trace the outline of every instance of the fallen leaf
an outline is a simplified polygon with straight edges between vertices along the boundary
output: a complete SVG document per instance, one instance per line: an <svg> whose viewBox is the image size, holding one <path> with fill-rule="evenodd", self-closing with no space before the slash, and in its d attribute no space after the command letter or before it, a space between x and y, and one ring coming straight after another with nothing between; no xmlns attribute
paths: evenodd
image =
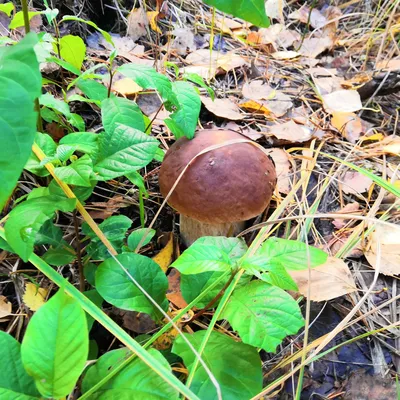
<svg viewBox="0 0 400 400"><path fill-rule="evenodd" d="M308 127L296 124L293 120L280 124L277 124L271 127L270 132L272 134L277 138L282 140L286 140L292 142L304 142L310 140L312 136L312 131Z"/></svg>
<svg viewBox="0 0 400 400"><path fill-rule="evenodd" d="M326 37L316 37L306 38L302 41L300 49L297 51L303 56L311 58L316 58L320 54L325 51L329 49L333 46L333 39L325 36Z"/></svg>
<svg viewBox="0 0 400 400"><path fill-rule="evenodd" d="M171 44L171 49L175 51L178 55L185 55L192 52L196 50L195 38L193 33L190 28L186 27L187 28L178 28L173 30L172 33L175 37Z"/></svg>
<svg viewBox="0 0 400 400"><path fill-rule="evenodd" d="M205 96L201 96L201 100L204 105L208 111L219 117L224 118L231 120L242 120L244 117L244 115L240 113L239 107L228 98L224 99L217 99L213 100Z"/></svg>
<svg viewBox="0 0 400 400"><path fill-rule="evenodd" d="M261 103L253 100L249 100L242 103L240 103L240 107L255 113L269 115L271 114L271 110L270 110L262 104Z"/></svg>
<svg viewBox="0 0 400 400"><path fill-rule="evenodd" d="M375 69L381 69L385 71L393 71L400 70L400 59L387 59L389 60L382 61L377 63Z"/></svg>
<svg viewBox="0 0 400 400"><path fill-rule="evenodd" d="M41 288L36 285L32 283L26 283L25 288L25 292L23 296L23 301L26 306L32 311L36 311L45 303L48 292L48 289Z"/></svg>
<svg viewBox="0 0 400 400"><path fill-rule="evenodd" d="M289 273L298 286L299 292L306 297L308 293L308 287L310 284L310 300L315 301L327 301L356 291L357 290L355 282L347 265L343 260L333 257L329 257L326 263L310 270L289 271ZM309 273L311 273L311 280L309 283Z"/></svg>
<svg viewBox="0 0 400 400"><path fill-rule="evenodd" d="M162 32L158 26L156 21L158 18L159 12L157 11L149 11L145 14L147 14L147 17L150 23L150 26L152 30L160 34L162 34Z"/></svg>
<svg viewBox="0 0 400 400"><path fill-rule="evenodd" d="M362 104L360 94L355 90L340 90L324 95L322 95L323 105L326 111L330 113L337 112L345 112L349 113L357 111L362 108Z"/></svg>
<svg viewBox="0 0 400 400"><path fill-rule="evenodd" d="M121 208L129 207L132 204L121 195L116 195L111 198L105 202L94 202L88 203L88 207L90 210L89 214L93 219L97 219L104 220L112 215Z"/></svg>
<svg viewBox="0 0 400 400"><path fill-rule="evenodd" d="M347 171L343 176L341 180L343 192L347 194L354 194L358 195L367 192L369 188L373 182L372 179L364 175L357 171Z"/></svg>
<svg viewBox="0 0 400 400"><path fill-rule="evenodd" d="M252 140L256 141L264 136L263 134L248 126L240 126L236 123L232 121L230 121L223 127L226 129L234 130L234 131L238 132Z"/></svg>
<svg viewBox="0 0 400 400"><path fill-rule="evenodd" d="M5 296L0 295L0 318L3 318L9 316L11 313L12 315L12 304L9 302Z"/></svg>
<svg viewBox="0 0 400 400"><path fill-rule="evenodd" d="M346 214L348 213L353 214L358 211L360 210L360 204L357 202L353 202L348 204L338 211L336 213L342 214ZM340 218L341 219L337 218L332 220L332 224L334 225L336 229L340 229L346 226L348 220Z"/></svg>
<svg viewBox="0 0 400 400"><path fill-rule="evenodd" d="M143 88L139 86L136 82L129 78L122 78L114 83L112 87L112 91L127 96L132 95L140 92L144 89Z"/></svg>
<svg viewBox="0 0 400 400"><path fill-rule="evenodd" d="M180 275L179 271L174 268L173 267L170 273L169 272L168 279L169 285L166 296L169 301L171 302L180 309L186 308L187 304L187 303L184 299L181 292L180 285Z"/></svg>
<svg viewBox="0 0 400 400"><path fill-rule="evenodd" d="M385 140L385 143L382 149L385 153L393 154L395 155L399 155L400 153L400 138L395 136L389 138L385 138L390 140Z"/></svg>
<svg viewBox="0 0 400 400"><path fill-rule="evenodd" d="M127 30L127 36L131 37L134 42L147 34L147 29L149 24L149 20L147 16L145 11L141 8L137 8L132 10L129 15L127 21L128 25Z"/></svg>
<svg viewBox="0 0 400 400"><path fill-rule="evenodd" d="M224 16L223 18L222 18L218 16L215 20L215 26L219 29L224 33L228 34L232 34L233 29L234 30L241 29L243 28L243 24L239 22Z"/></svg>
<svg viewBox="0 0 400 400"><path fill-rule="evenodd" d="M283 9L284 7L284 0L266 0L265 7L266 14L267 14L270 19L274 19L278 20L282 23L284 23Z"/></svg>
<svg viewBox="0 0 400 400"><path fill-rule="evenodd" d="M296 31L287 29L284 25L280 24L274 24L267 28L262 28L257 32L251 32L246 39L250 42L257 44L262 44L266 45L270 44L277 50L281 48L285 49L293 45L295 41L301 41L301 35Z"/></svg>
<svg viewBox="0 0 400 400"><path fill-rule="evenodd" d="M301 56L301 54L295 51L278 51L271 54L272 58L273 58L277 60L288 60L296 58L300 56Z"/></svg>
<svg viewBox="0 0 400 400"><path fill-rule="evenodd" d="M357 115L353 113L337 112L333 112L331 122L332 126L338 130L348 141L352 143L356 143L360 137L361 133L363 132L363 128L362 121Z"/></svg>
<svg viewBox="0 0 400 400"><path fill-rule="evenodd" d="M278 148L272 148L270 149L266 149L267 152L274 161L277 177L277 188L280 193L288 194L291 189L291 184L289 175L291 166L289 159L289 154L285 150Z"/></svg>
<svg viewBox="0 0 400 400"><path fill-rule="evenodd" d="M370 235L369 250L365 252L365 256L372 267L376 269L378 261L378 241L380 241L380 265L379 272L385 275L389 275L391 276L400 274L400 229L395 227L391 228L386 226L384 227L378 227L377 230Z"/></svg>
<svg viewBox="0 0 400 400"><path fill-rule="evenodd" d="M157 255L152 258L160 267L164 272L166 272L173 260L174 246L174 237L172 231L169 235L169 237L168 241L166 245Z"/></svg>
<svg viewBox="0 0 400 400"><path fill-rule="evenodd" d="M132 311L120 310L122 315L122 323L123 327L137 333L141 334L145 334L154 331L157 327L155 323L148 314Z"/></svg>

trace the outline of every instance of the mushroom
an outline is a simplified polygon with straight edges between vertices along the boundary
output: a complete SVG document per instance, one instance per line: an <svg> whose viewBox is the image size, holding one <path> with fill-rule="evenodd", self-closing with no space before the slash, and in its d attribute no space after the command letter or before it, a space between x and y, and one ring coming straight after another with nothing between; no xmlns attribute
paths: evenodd
<svg viewBox="0 0 400 400"><path fill-rule="evenodd" d="M180 213L180 228L181 236L185 244L189 246L201 236L230 236L238 234L244 227L246 221L262 213L269 204L276 185L277 178L274 165L270 158L260 149L251 143L243 141L244 137L239 133L229 130L210 129L197 132L193 140L182 137L173 144L167 152L161 167L159 177L159 182L161 193L165 198L171 190L185 167L190 163L168 200L168 204ZM239 140L239 138L242 142L222 146L206 152L200 155L191 162L193 158L208 147L221 145L229 141Z"/></svg>

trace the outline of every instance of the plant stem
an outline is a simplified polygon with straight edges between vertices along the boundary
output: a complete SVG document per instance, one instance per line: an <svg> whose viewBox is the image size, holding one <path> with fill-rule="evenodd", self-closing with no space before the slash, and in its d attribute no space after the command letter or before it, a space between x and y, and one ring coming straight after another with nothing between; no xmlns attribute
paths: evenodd
<svg viewBox="0 0 400 400"><path fill-rule="evenodd" d="M79 228L77 216L77 212L78 211L74 210L73 215L74 228L75 232L76 242L76 249L77 261L79 273L79 290L82 292L86 291L85 290L85 280L83 272L83 266L81 256L81 244L79 240Z"/></svg>
<svg viewBox="0 0 400 400"><path fill-rule="evenodd" d="M22 9L24 20L25 33L28 34L30 31L29 15L28 8L27 0L21 0Z"/></svg>

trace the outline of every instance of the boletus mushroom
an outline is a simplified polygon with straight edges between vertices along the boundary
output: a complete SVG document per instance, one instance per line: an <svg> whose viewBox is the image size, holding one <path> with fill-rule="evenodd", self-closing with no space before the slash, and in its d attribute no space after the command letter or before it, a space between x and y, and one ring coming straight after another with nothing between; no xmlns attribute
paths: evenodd
<svg viewBox="0 0 400 400"><path fill-rule="evenodd" d="M245 221L257 216L264 211L270 202L277 180L274 164L262 150L250 143L242 142L219 147L201 154L191 162L173 191L168 200L168 204L180 213L180 234L187 247L200 237L205 236L232 236L243 230ZM160 170L159 179L161 194L166 197L189 162L202 151L212 146L216 146L239 139L243 141L245 137L240 134L230 130L209 129L197 132L192 141L183 136L173 144L167 152Z"/></svg>

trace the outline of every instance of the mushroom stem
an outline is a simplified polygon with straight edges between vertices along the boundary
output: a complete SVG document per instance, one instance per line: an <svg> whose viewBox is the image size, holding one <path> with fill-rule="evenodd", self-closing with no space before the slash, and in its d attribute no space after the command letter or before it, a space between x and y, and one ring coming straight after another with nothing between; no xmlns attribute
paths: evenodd
<svg viewBox="0 0 400 400"><path fill-rule="evenodd" d="M213 224L207 224L181 214L180 217L180 232L184 243L188 248L195 241L199 238L205 236L235 236L243 230L245 226L245 221L234 222Z"/></svg>

